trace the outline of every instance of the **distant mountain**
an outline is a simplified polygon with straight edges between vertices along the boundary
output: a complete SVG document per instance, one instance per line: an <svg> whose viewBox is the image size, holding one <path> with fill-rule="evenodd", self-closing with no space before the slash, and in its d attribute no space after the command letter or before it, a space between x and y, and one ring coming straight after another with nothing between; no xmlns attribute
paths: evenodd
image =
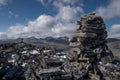
<svg viewBox="0 0 120 80"><path fill-rule="evenodd" d="M30 43L40 43L40 40L34 37L28 37L30 38L25 38L24 37L23 42Z"/></svg>
<svg viewBox="0 0 120 80"><path fill-rule="evenodd" d="M60 37L56 38L49 36L50 37L43 38L39 38L39 39L34 37L24 38L19 38L13 41L18 42L22 42L22 41L26 43L39 43L37 44L42 43L48 44L46 43L51 44L61 44L68 45L69 44L68 37Z"/></svg>
<svg viewBox="0 0 120 80"><path fill-rule="evenodd" d="M13 43L14 41L14 39L1 39L0 42L0 44L9 43Z"/></svg>
<svg viewBox="0 0 120 80"><path fill-rule="evenodd" d="M14 39L14 42L18 43L16 42L22 42L23 40L23 38L16 38L18 39Z"/></svg>
<svg viewBox="0 0 120 80"><path fill-rule="evenodd" d="M34 37L30 37L30 38L23 39L23 42L31 44L36 46L43 47L52 47L60 50L64 50L68 49L68 46L69 42L67 37L61 37L55 38L50 36L50 37L43 38L39 38L39 39Z"/></svg>
<svg viewBox="0 0 120 80"><path fill-rule="evenodd" d="M108 43L116 41L120 41L120 39L112 38L108 38L107 41Z"/></svg>
<svg viewBox="0 0 120 80"><path fill-rule="evenodd" d="M56 43L68 45L69 44L68 37L61 37L55 38L51 37L47 37L43 39L45 41L49 43L52 42L52 43Z"/></svg>

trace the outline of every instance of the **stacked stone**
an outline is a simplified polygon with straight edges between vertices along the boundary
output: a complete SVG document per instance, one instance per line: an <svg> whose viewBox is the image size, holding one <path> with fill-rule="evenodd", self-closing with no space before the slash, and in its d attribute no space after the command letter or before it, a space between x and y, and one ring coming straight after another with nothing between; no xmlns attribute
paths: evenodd
<svg viewBox="0 0 120 80"><path fill-rule="evenodd" d="M77 78L76 76L77 80L79 78L81 79L87 75L88 79L90 78L92 79L94 78L96 80L96 79L101 80L102 79L102 75L99 69L98 68L99 63L101 62L105 64L109 62L112 62L113 58L113 54L112 53L108 48L106 44L106 40L107 34L106 28L103 20L100 16L96 16L94 12L81 17L81 19L76 23L80 26L79 27L76 31L74 36L73 37L70 42L70 48L71 48L69 53L68 53L67 57L69 60L69 64L68 62L69 67L71 66L70 70L74 66L72 65L77 64L76 71L78 71L82 72L83 67L85 70L84 69L83 73L75 72L78 74L76 75L77 74L71 74L77 76ZM70 69L66 67L65 66L65 70L67 71ZM77 75L84 75L80 77L78 77ZM75 69L74 71L71 73L74 73ZM68 71L71 72L71 71L72 70ZM87 80L86 77L85 79Z"/></svg>

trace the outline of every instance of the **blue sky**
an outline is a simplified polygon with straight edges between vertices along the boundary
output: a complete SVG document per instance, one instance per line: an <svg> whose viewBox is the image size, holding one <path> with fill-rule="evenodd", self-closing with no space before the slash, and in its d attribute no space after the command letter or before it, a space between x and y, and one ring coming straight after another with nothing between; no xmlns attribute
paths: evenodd
<svg viewBox="0 0 120 80"><path fill-rule="evenodd" d="M77 26L75 21L79 20L80 16L85 14L91 12L95 11L97 14L98 15L102 16L105 22L109 36L109 37L120 38L120 0L0 0L0 39L8 38L29 37L34 36L38 38L43 37L51 36L56 37L65 36L69 36L73 35L73 30L74 32Z"/></svg>

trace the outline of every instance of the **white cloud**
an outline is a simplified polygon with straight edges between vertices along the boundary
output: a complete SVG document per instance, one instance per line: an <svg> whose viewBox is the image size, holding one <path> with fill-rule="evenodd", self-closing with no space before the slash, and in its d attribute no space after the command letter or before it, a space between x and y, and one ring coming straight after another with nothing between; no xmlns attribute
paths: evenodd
<svg viewBox="0 0 120 80"><path fill-rule="evenodd" d="M46 6L54 1L55 0L36 0L39 2L44 6Z"/></svg>
<svg viewBox="0 0 120 80"><path fill-rule="evenodd" d="M38 1L44 5L45 5L44 0L36 0Z"/></svg>
<svg viewBox="0 0 120 80"><path fill-rule="evenodd" d="M56 24L54 28L51 29L52 31L55 35L53 35L57 37L64 36L69 36L73 35L73 33L76 27L75 28L76 25L72 23L68 23L64 24L63 23L59 23L57 24Z"/></svg>
<svg viewBox="0 0 120 80"><path fill-rule="evenodd" d="M114 24L113 26L112 24L111 31L113 33L120 33L120 24Z"/></svg>
<svg viewBox="0 0 120 80"><path fill-rule="evenodd" d="M109 32L109 36L107 37L114 38L119 38L120 40L120 24L114 24L113 26L112 24L110 31Z"/></svg>
<svg viewBox="0 0 120 80"><path fill-rule="evenodd" d="M106 19L108 19L116 17L120 17L120 0L110 0L110 1L109 5L108 5L104 7L102 7L102 6L97 8L96 12L101 16Z"/></svg>
<svg viewBox="0 0 120 80"><path fill-rule="evenodd" d="M71 36L73 33L76 27L75 23L78 18L79 18L80 14L84 12L84 10L79 6L75 5L78 0L69 0L71 1L67 0L38 0L43 4L45 4L46 1L49 1L46 3L52 3L53 7L53 8L57 8L57 14L54 15L54 16L43 14L41 15L37 18L36 19L31 21L30 19L27 24L28 25L19 24L15 24L17 25L10 26L8 30L10 34L9 33L9 37L16 38L21 37L25 37L23 38L34 36L39 38L42 37L46 37L51 36L55 37L66 36ZM10 12L11 14L13 13L11 12ZM72 1L72 3L70 2ZM59 5L58 3L59 1Z"/></svg>
<svg viewBox="0 0 120 80"><path fill-rule="evenodd" d="M19 34L25 31L23 31L24 29L24 25L18 24L17 24L13 26L10 26L9 31L14 34Z"/></svg>
<svg viewBox="0 0 120 80"><path fill-rule="evenodd" d="M79 12L80 14L80 12L83 13L84 12L82 8L80 7L73 7L67 6L63 6L59 8L59 12L57 16L57 17L63 20L68 21L76 19L76 18Z"/></svg>
<svg viewBox="0 0 120 80"><path fill-rule="evenodd" d="M0 32L0 39L7 39L8 37L6 33Z"/></svg>
<svg viewBox="0 0 120 80"><path fill-rule="evenodd" d="M0 6L6 5L7 4L9 0L0 0Z"/></svg>
<svg viewBox="0 0 120 80"><path fill-rule="evenodd" d="M19 37L29 37L34 36L39 38L42 37L52 36L55 37L66 36L70 36L72 31L74 31L75 27L76 29L75 25L76 27L75 23L65 22L63 21L65 20L60 21L62 20L57 17L59 16L54 17L46 15L42 15L40 16L35 20L33 21L29 21L27 25L25 26L26 25L17 24L13 26L10 26L9 30L10 34L11 32L10 37L18 38Z"/></svg>
<svg viewBox="0 0 120 80"><path fill-rule="evenodd" d="M14 13L15 12L9 11L8 11L10 19L12 17L18 18L16 17L19 17L19 15Z"/></svg>
<svg viewBox="0 0 120 80"><path fill-rule="evenodd" d="M45 6L49 4L50 5L51 4L55 4L53 5L59 6L60 4L65 5L65 4L75 6L77 4L81 5L80 6L84 5L82 4L83 0L36 0L39 2L43 5Z"/></svg>
<svg viewBox="0 0 120 80"><path fill-rule="evenodd" d="M13 26L10 26L9 31L12 35L10 36L13 36L14 34L15 38L18 37L24 37L29 36L27 37L33 36L40 37L42 34L42 37L46 35L46 31L48 33L49 30L50 32L50 28L53 27L54 23L54 18L51 16L46 15L43 15L39 16L36 20L32 21L29 21L27 25L25 26L26 25L17 24ZM38 36L39 33L40 36Z"/></svg>

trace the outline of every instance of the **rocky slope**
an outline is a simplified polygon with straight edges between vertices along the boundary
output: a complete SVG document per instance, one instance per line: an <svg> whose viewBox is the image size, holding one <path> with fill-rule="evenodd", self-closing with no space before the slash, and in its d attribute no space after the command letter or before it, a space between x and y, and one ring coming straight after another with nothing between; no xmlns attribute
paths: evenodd
<svg viewBox="0 0 120 80"><path fill-rule="evenodd" d="M115 57L115 58L120 60L120 39L115 39L111 38L113 39L108 39L108 45L111 50L113 53Z"/></svg>

